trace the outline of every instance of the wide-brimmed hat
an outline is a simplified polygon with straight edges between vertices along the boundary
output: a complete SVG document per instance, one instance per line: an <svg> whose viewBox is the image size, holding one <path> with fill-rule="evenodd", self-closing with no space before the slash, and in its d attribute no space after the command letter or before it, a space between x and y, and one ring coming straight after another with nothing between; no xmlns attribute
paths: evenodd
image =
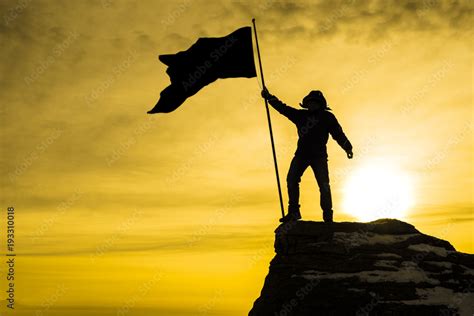
<svg viewBox="0 0 474 316"><path fill-rule="evenodd" d="M302 104L304 104L308 101L311 100L315 100L322 105L323 105L323 109L327 107L327 102L324 96L321 91L317 90L312 90L308 95L303 98L303 100Z"/></svg>

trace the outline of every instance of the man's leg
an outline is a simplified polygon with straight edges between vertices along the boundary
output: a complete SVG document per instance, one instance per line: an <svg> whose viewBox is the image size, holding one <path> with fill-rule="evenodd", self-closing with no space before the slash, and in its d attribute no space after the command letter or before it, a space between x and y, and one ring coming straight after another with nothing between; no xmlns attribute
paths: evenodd
<svg viewBox="0 0 474 316"><path fill-rule="evenodd" d="M292 160L290 166L287 176L287 184L289 201L288 210L288 214L291 214L298 218L301 218L299 207L299 185L302 176L304 172L309 165L308 159L295 155Z"/></svg>
<svg viewBox="0 0 474 316"><path fill-rule="evenodd" d="M328 158L317 158L312 160L311 166L315 175L319 187L320 193L320 205L323 211L323 217L325 222L332 222L333 213L332 208L332 201L330 185L329 181L328 162Z"/></svg>

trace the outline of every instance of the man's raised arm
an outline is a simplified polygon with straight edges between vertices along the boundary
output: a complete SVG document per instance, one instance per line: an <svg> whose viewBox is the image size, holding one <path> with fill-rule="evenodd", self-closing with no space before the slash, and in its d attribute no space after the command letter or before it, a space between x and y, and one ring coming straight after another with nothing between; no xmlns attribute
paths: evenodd
<svg viewBox="0 0 474 316"><path fill-rule="evenodd" d="M281 101L275 96L269 93L269 91L265 88L266 89L262 90L261 94L263 98L267 99L271 106L276 109L279 113L285 116L289 119L294 122L295 121L298 114L298 110L287 105Z"/></svg>

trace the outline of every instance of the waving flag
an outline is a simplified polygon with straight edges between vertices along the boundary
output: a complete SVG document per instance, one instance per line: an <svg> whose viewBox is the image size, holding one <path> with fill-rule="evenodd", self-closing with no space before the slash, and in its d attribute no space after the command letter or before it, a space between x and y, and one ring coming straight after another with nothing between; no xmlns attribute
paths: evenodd
<svg viewBox="0 0 474 316"><path fill-rule="evenodd" d="M250 77L256 77L256 73L253 55L251 27L243 27L224 37L218 38L200 38L188 50L168 55L160 55L159 60L168 66L167 72L172 83L160 93L160 99L152 110L148 111L149 114L158 113L167 113L172 111L179 107L189 97L195 94L204 87L220 78Z"/></svg>

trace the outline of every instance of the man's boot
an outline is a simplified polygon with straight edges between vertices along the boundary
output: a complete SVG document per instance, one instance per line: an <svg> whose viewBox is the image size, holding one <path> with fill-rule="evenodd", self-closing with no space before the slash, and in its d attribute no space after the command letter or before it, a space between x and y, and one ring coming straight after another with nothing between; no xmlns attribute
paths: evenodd
<svg viewBox="0 0 474 316"><path fill-rule="evenodd" d="M282 222L297 221L295 220L301 219L301 216L299 208L300 205L295 206L297 207L289 206L288 209L288 214L281 218L280 219L279 221Z"/></svg>
<svg viewBox="0 0 474 316"><path fill-rule="evenodd" d="M323 211L323 218L324 222L329 223L333 223L333 211L331 210L326 210L328 211Z"/></svg>

